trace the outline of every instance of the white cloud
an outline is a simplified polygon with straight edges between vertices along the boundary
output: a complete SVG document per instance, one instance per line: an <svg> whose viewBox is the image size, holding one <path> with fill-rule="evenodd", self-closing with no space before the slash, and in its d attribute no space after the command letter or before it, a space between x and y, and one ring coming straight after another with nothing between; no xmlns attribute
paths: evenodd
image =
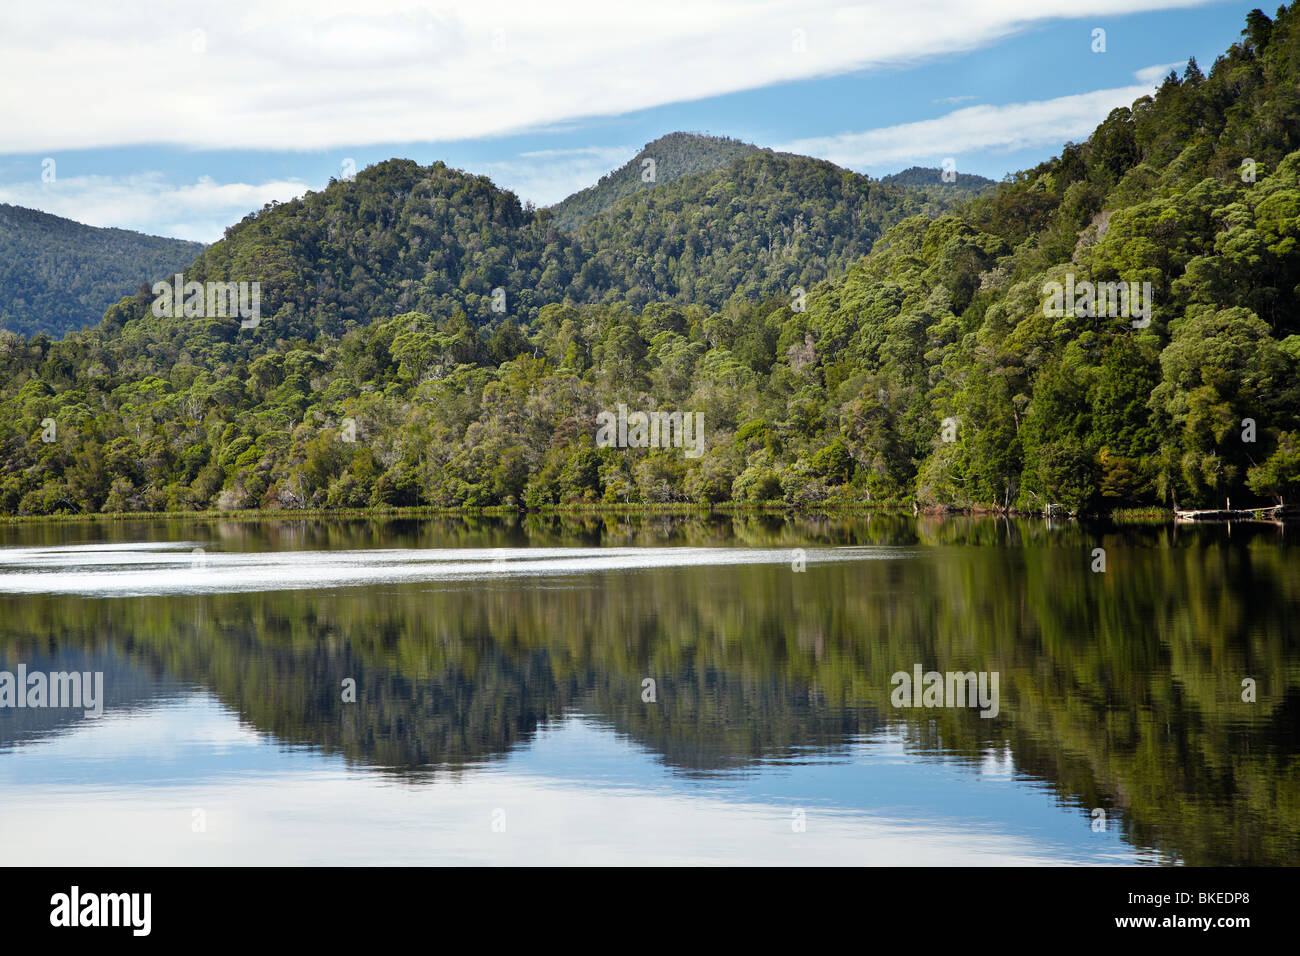
<svg viewBox="0 0 1300 956"><path fill-rule="evenodd" d="M59 177L52 183L37 182L32 176L20 182L0 183L0 202L41 210L91 225L123 228L159 235L210 242L220 239L225 228L272 201L284 202L304 194L308 188L324 188L325 182L310 185L296 179L256 183L220 183L206 175L191 183L173 183L160 171L130 175ZM523 152L513 158L469 164L468 171L489 176L498 187L509 189L538 206L550 205L593 183L634 156L640 147L619 146L534 150Z"/></svg>
<svg viewBox="0 0 1300 956"><path fill-rule="evenodd" d="M220 238L225 228L272 201L285 201L305 193L308 187L297 181L276 181L257 184L219 183L206 176L187 184L172 184L160 173L152 172L119 177L101 176L60 177L53 183L28 182L0 184L0 202L32 208L95 226L116 227L179 238L210 242Z"/></svg>
<svg viewBox="0 0 1300 956"><path fill-rule="evenodd" d="M32 176L20 182L0 183L0 202L36 209L92 225L123 228L159 235L210 242L221 238L225 228L272 201L284 202L304 194L308 188L323 188L326 183L308 184L296 179L255 183L221 183L206 175L191 183L173 183L161 171L119 176L90 175L58 178L52 183L37 182ZM593 183L634 156L639 146L592 147L530 150L508 159L469 164L469 172L489 176L496 184L539 206L550 205Z"/></svg>
<svg viewBox="0 0 1300 956"><path fill-rule="evenodd" d="M523 200L530 200L537 206L550 205L581 189L593 185L599 178L622 165L635 156L640 147L617 146L564 149L533 150L521 153L514 159L473 164L473 172L489 176L498 186L512 190Z"/></svg>
<svg viewBox="0 0 1300 956"><path fill-rule="evenodd" d="M1010 152L1027 148L1058 147L1067 141L1086 139L1111 111L1152 92L1152 86L1167 74L1168 66L1155 66L1136 71L1141 85L1104 89L1039 101L998 105L979 105L959 109L938 118L863 131L794 140L776 147L781 150L816 156L849 168L922 165L937 165L946 157L956 158L960 171L962 154L981 152Z"/></svg>
<svg viewBox="0 0 1300 956"><path fill-rule="evenodd" d="M1058 148L1064 141L1085 139L1115 106L1125 106L1153 89L1175 64L1157 64L1135 72L1140 84L1038 101L1001 105L977 105L956 110L939 118L864 131L801 139L774 146L780 150L821 157L846 167L861 169L937 164L951 155L961 168L961 155L979 152L1003 152L1040 147ZM310 186L296 179L257 183L220 183L205 175L192 183L175 184L159 171L132 175L60 177L53 184L30 180L0 185L0 201L37 209L93 225L110 226L206 242L221 238L225 228L271 201L283 202L304 194ZM587 186L633 157L639 147L629 145L526 150L511 158L470 164L470 172L489 176L495 183L540 206L550 205ZM959 102L969 97L955 96L935 102Z"/></svg>
<svg viewBox="0 0 1300 956"><path fill-rule="evenodd" d="M836 0L657 0L651 3L610 3L605 0L456 0L434 4L412 0L232 0L188 9L163 0L105 3L100 0L47 0L6 6L0 43L0 152L48 152L61 149L169 143L201 148L312 149L394 142L457 140L545 125L576 117L616 114L780 82L916 60L985 45L1035 22L1197 5L1204 0L877 0L846 7ZM795 31L802 31L806 49L796 51Z"/></svg>
<svg viewBox="0 0 1300 956"><path fill-rule="evenodd" d="M1181 73L1187 62L1185 61L1149 66L1136 71L1135 76L1140 82L1153 86L1159 86L1172 70Z"/></svg>

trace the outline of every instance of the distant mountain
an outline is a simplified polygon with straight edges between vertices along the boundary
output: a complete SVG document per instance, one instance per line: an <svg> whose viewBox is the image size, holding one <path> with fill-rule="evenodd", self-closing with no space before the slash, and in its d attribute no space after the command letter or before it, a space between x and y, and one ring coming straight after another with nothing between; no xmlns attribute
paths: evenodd
<svg viewBox="0 0 1300 956"><path fill-rule="evenodd" d="M590 257L583 274L607 291L604 299L621 299L637 307L651 301L672 300L718 306L737 295L753 300L811 285L844 270L867 253L886 228L913 214L937 215L949 204L906 187L881 183L819 159L757 149L716 170L689 175L624 198L582 223L574 233Z"/></svg>
<svg viewBox="0 0 1300 956"><path fill-rule="evenodd" d="M141 283L149 283L190 263L205 247L200 243L157 237L120 229L94 227L27 208L0 204L0 328L28 335L44 332L54 337L97 324L108 306L136 290Z"/></svg>
<svg viewBox="0 0 1300 956"><path fill-rule="evenodd" d="M462 313L481 326L505 316L526 320L544 303L589 297L579 274L585 258L575 239L555 227L548 213L524 209L515 193L497 188L488 178L453 169L440 162L424 167L409 159L391 159L363 169L353 177L287 202L270 204L227 229L225 237L207 248L185 271L187 281L259 282L261 323L259 332L241 332L240 323L222 318L158 318L150 315L151 296L126 299L106 312L108 328L144 319L129 335L182 338L194 345L225 340L256 349L277 337L338 335L374 320L413 311L444 317Z"/></svg>
<svg viewBox="0 0 1300 956"><path fill-rule="evenodd" d="M977 191L996 184L994 180L978 175L957 172L955 182L945 182L942 177L943 170L936 168L914 166L893 174L881 177L881 182L914 187L941 187L951 190Z"/></svg>
<svg viewBox="0 0 1300 956"><path fill-rule="evenodd" d="M275 338L338 336L356 327L413 311L442 318L461 315L475 326L494 326L504 318L527 324L546 304L624 301L636 307L657 299L717 307L738 295L752 300L821 281L866 254L885 228L912 214L936 215L946 207L945 197L927 197L921 191L875 181L820 160L745 147L746 152L722 168L680 176L617 199L571 232L559 227L552 209L526 209L515 194L487 180L437 163L425 168L410 160L388 160L287 203L270 205L233 226L185 271L187 281L259 282L264 332L246 334L231 320L152 317L148 294L124 300L105 314L110 330L144 319L128 336L159 337L203 348L220 340L254 352ZM676 133L656 143L686 144L702 138ZM655 167L671 169L680 150Z"/></svg>
<svg viewBox="0 0 1300 956"><path fill-rule="evenodd" d="M575 193L551 207L557 226L570 230L625 197L639 191L696 173L715 170L728 165L737 158L758 151L758 147L731 138L676 131L652 141L623 166L605 175L594 185Z"/></svg>

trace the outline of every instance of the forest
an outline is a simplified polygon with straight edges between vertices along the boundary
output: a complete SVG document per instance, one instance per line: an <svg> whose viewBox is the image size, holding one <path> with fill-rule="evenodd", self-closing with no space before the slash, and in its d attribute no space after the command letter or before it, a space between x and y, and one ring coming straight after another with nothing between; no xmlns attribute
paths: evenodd
<svg viewBox="0 0 1300 956"><path fill-rule="evenodd" d="M992 187L942 190L872 180L822 161L757 149L715 154L719 167L696 169L617 196L588 197L572 230L480 177L393 159L303 198L249 215L186 269L186 279L261 282L264 319L252 330L226 318L155 318L148 286L108 308L99 327L66 335L0 333L0 512L13 515L390 506L553 508L643 505L919 506L1038 511L1053 503L1079 513L1293 500L1300 488L1300 247L1300 30L1285 6L1272 17L1253 10L1240 37L1205 73L1195 61L1050 160ZM704 413L705 453L688 459L679 448L597 447L596 416L617 407ZM1045 286L1068 281L1150 283L1153 306L1149 323L1086 313L1050 315Z"/></svg>
<svg viewBox="0 0 1300 956"><path fill-rule="evenodd" d="M99 323L108 307L133 290L141 275L160 276L189 264L203 249L202 243L152 236L121 229L93 227L38 211L0 203L0 328L28 335L43 333L55 337Z"/></svg>

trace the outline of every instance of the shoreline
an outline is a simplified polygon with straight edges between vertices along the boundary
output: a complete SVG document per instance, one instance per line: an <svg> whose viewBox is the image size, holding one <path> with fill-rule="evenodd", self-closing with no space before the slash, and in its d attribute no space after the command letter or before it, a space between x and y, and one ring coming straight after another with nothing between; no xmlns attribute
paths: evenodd
<svg viewBox="0 0 1300 956"><path fill-rule="evenodd" d="M884 515L925 518L1039 518L1053 521L1041 512L950 506L933 506L916 510L901 504L830 504L815 508L778 503L701 505L690 503L648 505L644 504L602 504L535 507L531 508L504 506L470 507L413 506L390 508L334 509L245 509L226 511L121 512L44 515L0 515L0 524L124 522L141 520L254 521L321 519L359 520L364 519L393 520L436 517L585 516L625 515L642 516L783 515L788 518L827 515ZM1072 516L1068 520L1127 522L1175 521L1175 512L1167 508L1121 509L1103 514Z"/></svg>

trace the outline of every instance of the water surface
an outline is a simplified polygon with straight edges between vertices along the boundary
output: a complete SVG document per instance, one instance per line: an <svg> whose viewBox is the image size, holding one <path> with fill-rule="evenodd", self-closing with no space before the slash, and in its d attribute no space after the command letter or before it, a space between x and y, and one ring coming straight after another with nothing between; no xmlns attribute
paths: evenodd
<svg viewBox="0 0 1300 956"><path fill-rule="evenodd" d="M1300 645L1293 628L1300 587L1292 530L1269 525L1098 528L1030 521L886 517L786 521L775 517L567 520L533 517L504 520L221 522L198 521L15 525L0 528L0 668L104 673L104 716L72 710L0 708L0 863L535 863L1294 864L1300 861ZM922 669L999 675L999 715L987 720L974 707L894 707L892 675ZM1093 572L1096 547L1105 548L1106 572Z"/></svg>

